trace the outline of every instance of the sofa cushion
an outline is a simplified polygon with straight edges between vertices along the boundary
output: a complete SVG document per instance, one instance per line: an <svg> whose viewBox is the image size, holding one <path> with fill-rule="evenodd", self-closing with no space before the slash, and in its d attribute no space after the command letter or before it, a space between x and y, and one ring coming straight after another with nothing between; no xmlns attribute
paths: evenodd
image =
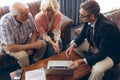
<svg viewBox="0 0 120 80"><path fill-rule="evenodd" d="M30 2L26 4L30 7L29 8L31 13L32 13L33 17L35 17L35 16L40 10L40 1L33 1L35 2ZM4 6L0 7L0 18L5 14L9 12L10 11L9 8L11 6Z"/></svg>
<svg viewBox="0 0 120 80"><path fill-rule="evenodd" d="M62 25L61 30L64 30L66 26L67 28L69 24L69 26L73 24L73 20L64 15L62 15L62 22L61 27Z"/></svg>
<svg viewBox="0 0 120 80"><path fill-rule="evenodd" d="M120 31L120 9L117 10L113 11L105 14L107 18L111 20L116 23Z"/></svg>
<svg viewBox="0 0 120 80"><path fill-rule="evenodd" d="M4 6L0 7L0 18L5 14L9 12L9 6Z"/></svg>
<svg viewBox="0 0 120 80"><path fill-rule="evenodd" d="M26 4L29 6L29 9L33 17L35 17L35 16L39 11L40 13L40 5L41 1L33 1L35 2L30 2Z"/></svg>
<svg viewBox="0 0 120 80"><path fill-rule="evenodd" d="M74 30L75 35L79 35L80 34L83 27L81 27Z"/></svg>

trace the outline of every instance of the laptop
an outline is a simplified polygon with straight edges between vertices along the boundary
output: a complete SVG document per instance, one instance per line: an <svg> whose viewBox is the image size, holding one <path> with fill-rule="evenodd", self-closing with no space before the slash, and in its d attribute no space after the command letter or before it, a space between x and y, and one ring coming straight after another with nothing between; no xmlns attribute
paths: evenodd
<svg viewBox="0 0 120 80"><path fill-rule="evenodd" d="M68 66L73 62L70 60L49 60L48 62L47 69L45 69L46 76L47 75L73 75L74 71L73 69L68 68Z"/></svg>

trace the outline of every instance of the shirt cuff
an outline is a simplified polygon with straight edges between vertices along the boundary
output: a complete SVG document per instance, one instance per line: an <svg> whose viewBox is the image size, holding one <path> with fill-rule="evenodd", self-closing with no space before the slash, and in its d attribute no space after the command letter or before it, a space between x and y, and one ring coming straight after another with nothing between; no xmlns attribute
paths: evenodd
<svg viewBox="0 0 120 80"><path fill-rule="evenodd" d="M73 39L70 43L71 46L73 43L74 47L77 47L77 45L74 41Z"/></svg>
<svg viewBox="0 0 120 80"><path fill-rule="evenodd" d="M84 59L83 59L86 64L88 64L87 60L86 59L85 57Z"/></svg>

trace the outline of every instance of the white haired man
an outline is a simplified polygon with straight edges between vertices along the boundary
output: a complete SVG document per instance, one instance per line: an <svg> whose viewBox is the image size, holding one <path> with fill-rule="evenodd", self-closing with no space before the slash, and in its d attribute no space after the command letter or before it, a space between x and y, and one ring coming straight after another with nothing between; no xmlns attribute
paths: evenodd
<svg viewBox="0 0 120 80"><path fill-rule="evenodd" d="M17 59L18 63L20 66L22 68L29 65L30 64L29 59L29 55L33 55L33 60L36 62L40 60L43 56L46 49L46 43L42 40L37 40L37 34L35 26L33 17L32 16L29 11L29 7L25 4L20 2L17 2L13 3L10 7L10 12L3 16L2 17L0 23L0 35L1 33L0 42L1 44L0 48L1 47L0 51L3 52L5 52L5 54L8 54L13 57ZM8 78L4 77L4 75L0 78L0 79L7 80L5 79L9 80ZM4 74L7 75L10 73L8 73Z"/></svg>
<svg viewBox="0 0 120 80"><path fill-rule="evenodd" d="M4 49L5 52L11 56L15 57L18 61L19 64L22 68L29 65L29 55L34 55L33 58L33 59L35 62L41 59L44 54L46 47L46 43L42 40L37 40L37 33L35 27L34 20L32 16L29 11L29 7L25 4L20 2L16 2L12 4L10 8L10 12L2 17L0 23L0 33L1 35L0 40L1 44L5 44L3 45L2 46L1 53ZM38 52L35 51L40 51Z"/></svg>

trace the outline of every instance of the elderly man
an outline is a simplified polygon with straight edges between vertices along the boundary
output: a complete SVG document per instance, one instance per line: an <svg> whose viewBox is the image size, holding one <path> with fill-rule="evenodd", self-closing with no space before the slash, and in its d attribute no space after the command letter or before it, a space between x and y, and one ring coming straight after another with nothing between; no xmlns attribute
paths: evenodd
<svg viewBox="0 0 120 80"><path fill-rule="evenodd" d="M29 11L29 7L27 5L20 2L16 2L12 4L10 8L10 12L2 17L0 23L0 35L1 33L0 41L1 45L2 43L1 48L2 46L1 51L2 52L4 51L5 53L10 55L11 56L15 57L18 61L19 64L22 68L29 65L29 55L33 55L33 59L34 61L38 61L38 60L42 59L43 56L46 48L46 45L44 41L42 40L37 40L37 33L35 27L34 20L32 16Z"/></svg>
<svg viewBox="0 0 120 80"><path fill-rule="evenodd" d="M0 47L1 47L0 51L3 52L5 52L5 54L10 54L8 55L12 56L17 59L18 63L21 67L22 68L29 65L30 64L29 59L29 55L33 55L33 59L35 62L41 59L42 59L43 56L46 49L46 43L42 40L37 40L37 33L35 27L34 20L32 16L29 11L29 7L27 5L20 2L16 2L12 4L10 8L10 12L2 17L0 23L0 35L1 33L0 40L1 45ZM4 74L0 76L0 79L3 80L9 80L8 78L4 77ZM5 76L9 74L10 73L6 73Z"/></svg>
<svg viewBox="0 0 120 80"><path fill-rule="evenodd" d="M105 71L109 69L115 65L119 63L120 59L120 33L118 28L115 23L111 21L106 18L100 13L100 9L99 5L96 1L92 0L89 0L82 4L81 3L80 10L80 17L84 23L84 26L80 35L72 42L71 43L70 47L68 48L66 52L67 56L69 56L74 47L76 47L80 45L79 49L82 51L86 51L88 53L85 53L90 55L86 55L83 59L80 59L73 61L73 63L68 67L73 68L77 68L82 64L88 64L91 68L92 66L91 74L88 80L102 80L102 78L104 74ZM79 54L81 54L80 52Z"/></svg>

